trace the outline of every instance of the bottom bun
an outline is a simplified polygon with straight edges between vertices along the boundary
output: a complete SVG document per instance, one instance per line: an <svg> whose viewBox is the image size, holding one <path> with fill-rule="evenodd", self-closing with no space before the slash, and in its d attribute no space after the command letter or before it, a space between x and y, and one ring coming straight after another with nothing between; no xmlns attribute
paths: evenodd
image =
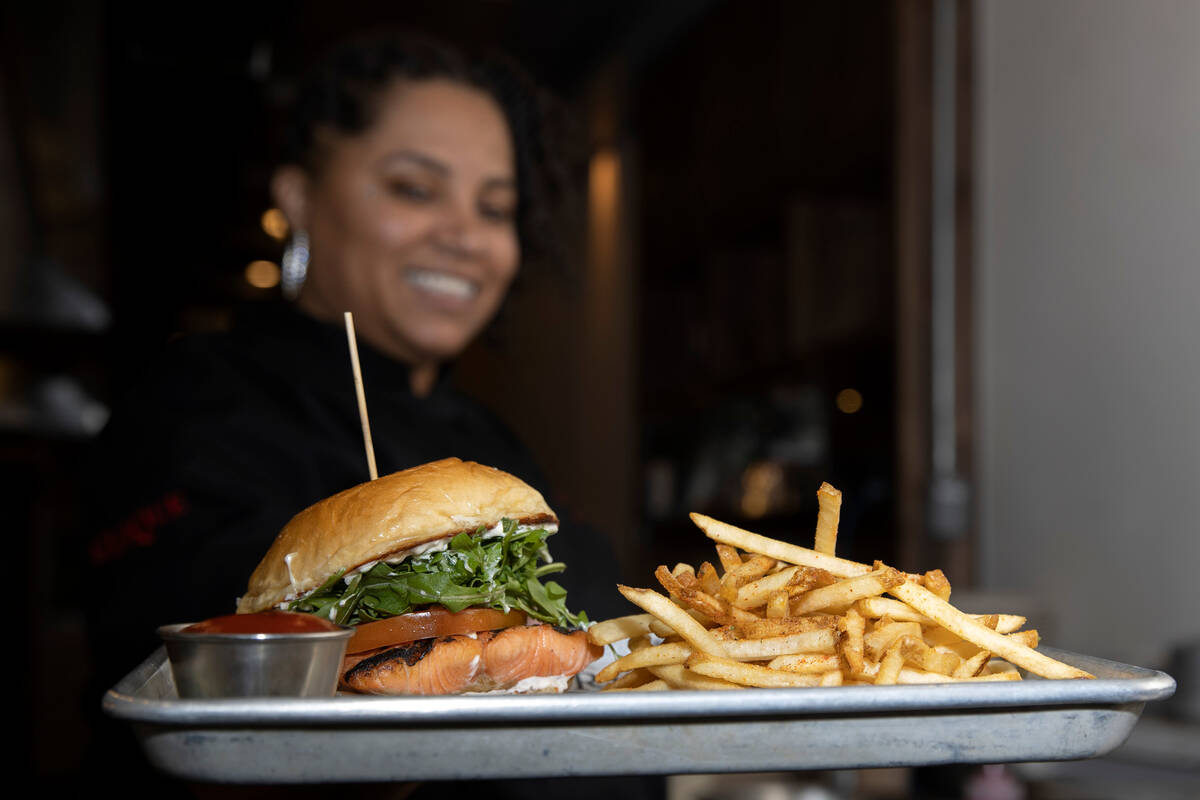
<svg viewBox="0 0 1200 800"><path fill-rule="evenodd" d="M341 688L358 693L389 695L436 695L478 693L532 693L565 691L572 677L601 655L603 649L588 642L585 631L568 631L541 623L499 630L421 640L377 651L348 657L343 666Z"/></svg>

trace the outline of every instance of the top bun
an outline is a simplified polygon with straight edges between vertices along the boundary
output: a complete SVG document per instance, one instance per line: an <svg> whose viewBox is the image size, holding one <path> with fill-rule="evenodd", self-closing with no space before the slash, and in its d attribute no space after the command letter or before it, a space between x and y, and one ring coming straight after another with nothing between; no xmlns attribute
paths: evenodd
<svg viewBox="0 0 1200 800"><path fill-rule="evenodd" d="M558 519L539 492L509 473L476 463L450 458L400 471L340 492L301 511L282 530L250 578L246 594L238 600L237 613L251 613L268 609L320 587L331 575L395 556L419 545L498 524L504 517L526 524L555 523Z"/></svg>

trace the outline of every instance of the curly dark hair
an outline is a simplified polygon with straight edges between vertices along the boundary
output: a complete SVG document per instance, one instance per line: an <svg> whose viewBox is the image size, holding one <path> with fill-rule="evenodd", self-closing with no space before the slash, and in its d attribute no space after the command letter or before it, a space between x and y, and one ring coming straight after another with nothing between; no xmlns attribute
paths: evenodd
<svg viewBox="0 0 1200 800"><path fill-rule="evenodd" d="M518 198L516 225L524 265L550 266L560 270L568 266L567 250L578 202L575 186L576 140L564 108L552 95L538 87L526 71L506 55L494 51L475 56L444 41L423 34L390 31L344 40L313 66L300 83L284 133L282 151L283 161L315 170L319 163L318 131L324 128L347 134L363 133L374 122L378 97L395 79L448 79L482 90L495 99L506 117L514 145Z"/></svg>

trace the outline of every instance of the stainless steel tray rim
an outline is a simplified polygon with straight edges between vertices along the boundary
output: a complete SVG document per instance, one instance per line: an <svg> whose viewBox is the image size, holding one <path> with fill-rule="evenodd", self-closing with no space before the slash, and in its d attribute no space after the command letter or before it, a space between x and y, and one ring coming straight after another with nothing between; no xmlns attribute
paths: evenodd
<svg viewBox="0 0 1200 800"><path fill-rule="evenodd" d="M843 769L932 764L1076 760L1108 753L1125 741L1148 700L1168 698L1175 688L1175 680L1163 673L1055 650L1054 655L1098 675L1099 679L907 686L737 690L720 692L600 693L590 684L562 695L517 696L276 698L215 700L178 700L163 654L153 655L104 696L105 711L131 723L149 760L165 772L188 780L242 783L342 783L595 775ZM516 738L526 745L514 760L511 742Z"/></svg>
<svg viewBox="0 0 1200 800"><path fill-rule="evenodd" d="M568 692L563 694L506 695L470 695L431 697L387 697L344 695L328 698L254 698L183 700L146 700L121 691L120 685L107 693L103 702L106 713L131 721L177 725L306 725L321 726L406 724L411 726L469 721L475 724L518 722L547 723L598 720L662 720L713 717L785 717L1020 707L1139 703L1167 698L1175 691L1175 680L1163 672L1089 658L1090 666L1100 664L1128 677L1049 681L1035 678L1017 682L733 690L716 692L682 691L635 693ZM1052 655L1079 658L1077 654L1046 650Z"/></svg>

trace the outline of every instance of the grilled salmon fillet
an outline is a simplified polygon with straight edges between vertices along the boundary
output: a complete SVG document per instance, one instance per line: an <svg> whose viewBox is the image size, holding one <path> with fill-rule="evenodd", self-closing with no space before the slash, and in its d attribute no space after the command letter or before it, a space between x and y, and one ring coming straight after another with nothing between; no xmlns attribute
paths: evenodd
<svg viewBox="0 0 1200 800"><path fill-rule="evenodd" d="M588 642L584 631L565 632L545 624L506 628L500 631L422 640L351 658L344 664L342 687L361 693L393 695L433 695L509 689L525 678L536 677L573 676L601 654L602 649Z"/></svg>
<svg viewBox="0 0 1200 800"><path fill-rule="evenodd" d="M512 627L495 632L484 648L483 667L488 676L500 686L509 686L527 677L540 676L574 675L602 654L602 648L589 644L584 631L564 633L549 625Z"/></svg>

